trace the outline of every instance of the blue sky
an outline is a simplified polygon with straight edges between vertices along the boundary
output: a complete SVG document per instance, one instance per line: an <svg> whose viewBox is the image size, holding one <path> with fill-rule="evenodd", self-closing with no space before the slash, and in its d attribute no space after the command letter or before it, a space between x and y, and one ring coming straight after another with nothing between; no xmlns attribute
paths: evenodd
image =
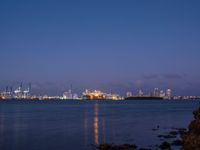
<svg viewBox="0 0 200 150"><path fill-rule="evenodd" d="M123 94L128 90L135 91L140 88L147 91L155 87L164 88L172 88L176 94L187 95L200 95L200 68L199 70L200 62L200 1L196 0L151 0L119 0L63 1L36 1L38 0L30 1L25 0L17 1L8 0L0 2L0 63L1 67L0 80L0 86L2 90L6 85L12 85L17 86L17 83L22 81L26 83L31 82L34 86L35 93L60 94L72 84L78 93L85 88L96 88L108 91L115 91Z"/></svg>

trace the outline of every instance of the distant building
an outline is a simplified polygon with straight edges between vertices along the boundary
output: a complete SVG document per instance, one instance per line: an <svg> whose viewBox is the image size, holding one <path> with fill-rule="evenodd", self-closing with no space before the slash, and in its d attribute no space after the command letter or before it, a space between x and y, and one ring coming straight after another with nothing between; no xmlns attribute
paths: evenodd
<svg viewBox="0 0 200 150"><path fill-rule="evenodd" d="M29 87L27 89L23 90L22 87L22 82L21 84L14 92L14 98L21 99L26 99L30 98L30 92L31 88L29 84Z"/></svg>
<svg viewBox="0 0 200 150"><path fill-rule="evenodd" d="M21 86L19 87L14 91L15 97L16 98L22 98L23 96L23 92Z"/></svg>
<svg viewBox="0 0 200 150"><path fill-rule="evenodd" d="M166 97L167 99L171 99L172 97L172 90L171 89L167 89L166 92Z"/></svg>
<svg viewBox="0 0 200 150"><path fill-rule="evenodd" d="M71 91L72 90L68 90L68 91L63 93L63 99L73 99L73 95Z"/></svg>
<svg viewBox="0 0 200 150"><path fill-rule="evenodd" d="M23 91L23 98L25 99L29 98L30 94L30 88L28 87L27 89Z"/></svg>
<svg viewBox="0 0 200 150"><path fill-rule="evenodd" d="M105 99L112 100L120 100L123 99L119 96L121 95L115 94L108 93L110 94L108 94L104 93L105 97Z"/></svg>
<svg viewBox="0 0 200 150"><path fill-rule="evenodd" d="M86 89L85 92L82 93L83 100L84 99L91 99L89 100L98 99L106 99L106 98L103 92L102 92L98 90L90 91Z"/></svg>
<svg viewBox="0 0 200 150"><path fill-rule="evenodd" d="M159 98L160 97L164 98L165 97L165 93L162 89L160 92Z"/></svg>
<svg viewBox="0 0 200 150"><path fill-rule="evenodd" d="M109 93L108 94L106 93L101 92L103 91L95 90L91 91L87 90L84 90L86 91L82 93L82 97L83 99L94 100L107 100L105 99L114 100L118 100L123 99L119 96L121 95Z"/></svg>
<svg viewBox="0 0 200 150"><path fill-rule="evenodd" d="M78 94L74 93L76 94L73 94L73 99L79 99L79 98Z"/></svg>
<svg viewBox="0 0 200 150"><path fill-rule="evenodd" d="M133 96L132 92L127 92L126 95L126 97L132 97Z"/></svg>
<svg viewBox="0 0 200 150"><path fill-rule="evenodd" d="M160 95L160 93L158 88L154 88L153 96L155 97L159 97Z"/></svg>
<svg viewBox="0 0 200 150"><path fill-rule="evenodd" d="M139 96L144 96L144 94L142 90L139 90L138 95Z"/></svg>

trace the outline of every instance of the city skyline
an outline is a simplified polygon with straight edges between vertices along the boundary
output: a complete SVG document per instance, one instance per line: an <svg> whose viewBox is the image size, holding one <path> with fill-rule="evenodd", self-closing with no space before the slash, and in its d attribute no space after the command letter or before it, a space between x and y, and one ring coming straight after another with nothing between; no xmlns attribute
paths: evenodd
<svg viewBox="0 0 200 150"><path fill-rule="evenodd" d="M37 94L33 92L32 88L32 84L30 82L28 85L24 85L22 82L18 87L8 86L2 91L0 91L0 99L26 99L24 100L30 99L34 99L32 100L39 99L67 99L71 100L73 99L78 100L82 99L82 100L86 99L90 99L119 100L123 100L127 98L139 98L137 97L144 98L148 98L155 99L153 98L160 99L167 99L169 100L174 98L173 94L172 96L173 91L171 89L167 89L163 90L164 89L155 88L152 90L144 92L142 89L133 92L133 90L129 91L127 91L125 95L120 95L120 94L113 91L106 92L98 89L85 89L78 94L74 90L72 85L70 85L70 89L64 91L62 97L59 93L59 95L49 95L46 93L42 95L43 94Z"/></svg>
<svg viewBox="0 0 200 150"><path fill-rule="evenodd" d="M72 83L75 91L80 92L84 89L99 89L103 91L113 91L122 94L128 91L136 91L140 89L147 91L156 87L163 89L171 88L178 95L200 95L200 82L199 78L200 74L199 68L200 64L200 41L200 2L196 0L192 1L183 0L171 1L161 1L157 0L151 1L130 1L122 2L118 0L112 1L66 1L28 1L23 0L15 2L4 1L0 2L0 61L1 66L0 83L0 91L4 90L7 86L18 86L21 82L32 83L33 89L36 94L42 94L57 95L69 88Z"/></svg>
<svg viewBox="0 0 200 150"><path fill-rule="evenodd" d="M171 89L163 89L155 88L148 91L144 91L141 89L136 90L138 91L129 90L131 91L126 91L126 94L120 94L115 91L104 91L97 89L82 89L81 93L75 93L78 91L74 91L73 87L71 84L69 89L65 89L65 90L62 94L54 95L53 94L49 95L47 93L41 94L37 94L33 92L32 88L32 84L30 83L24 86L24 85L25 84L21 83L20 84L17 88L12 86L11 87L7 86L3 91L0 91L0 99L10 100L13 99L18 99L23 100L21 99L28 100L53 100L51 99L58 100L148 100L152 99L156 100L195 100L200 98L200 96L190 95L176 95L174 91Z"/></svg>

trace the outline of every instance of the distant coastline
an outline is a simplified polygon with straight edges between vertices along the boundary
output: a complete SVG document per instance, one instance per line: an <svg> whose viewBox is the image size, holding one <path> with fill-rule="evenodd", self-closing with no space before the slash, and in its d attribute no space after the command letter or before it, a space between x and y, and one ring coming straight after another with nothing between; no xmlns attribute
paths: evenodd
<svg viewBox="0 0 200 150"><path fill-rule="evenodd" d="M162 97L158 97L144 96L140 97L142 96L130 96L132 97L127 97L123 100L161 100L165 99Z"/></svg>
<svg viewBox="0 0 200 150"><path fill-rule="evenodd" d="M150 100L167 101L174 101L181 100L179 101L194 100L200 100L200 98L199 97L195 98L187 98L189 99L184 98L180 98L178 99L173 97L170 99L165 99L161 97L153 97L145 96L141 97L137 96L135 96L130 97L126 97L122 99L115 100L111 99L88 99L84 98L74 99L65 99L58 97L50 97L46 98L40 97L21 98L1 98L0 96L0 101L14 101L12 100L21 101L38 101L42 100L43 101L48 101L50 100L55 101L53 100L58 101L130 101L128 100L133 101L131 100L135 101L139 100L144 101L142 100L146 101Z"/></svg>

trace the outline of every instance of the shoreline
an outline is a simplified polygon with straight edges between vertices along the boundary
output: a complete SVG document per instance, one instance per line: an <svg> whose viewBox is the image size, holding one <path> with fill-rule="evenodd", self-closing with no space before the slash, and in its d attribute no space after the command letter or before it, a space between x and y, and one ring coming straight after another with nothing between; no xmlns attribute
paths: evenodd
<svg viewBox="0 0 200 150"><path fill-rule="evenodd" d="M133 99L126 99L128 98L116 100L110 99L61 99L57 98L45 99L33 98L35 99L29 98L25 99L23 98L19 99L21 98L14 98L4 99L0 99L0 101L151 101L151 100L155 101L153 100L158 101L199 101L200 99L200 98L194 99L170 99L154 98L137 98L137 97Z"/></svg>
<svg viewBox="0 0 200 150"><path fill-rule="evenodd" d="M100 144L101 145L97 146L97 149L102 150L153 150L154 148L164 150L172 150L172 148L176 147L176 149L181 148L179 149L186 150L200 150L200 107L193 111L193 119L189 124L187 129L185 128L172 128L172 129L169 133L165 134L158 135L158 138L160 138L162 142L161 141L160 145L154 145L153 147L149 148L137 148L139 147L135 144L124 144L120 145L114 144L106 144L108 143ZM160 130L158 129L160 128L158 125L157 127L152 129L154 131Z"/></svg>

